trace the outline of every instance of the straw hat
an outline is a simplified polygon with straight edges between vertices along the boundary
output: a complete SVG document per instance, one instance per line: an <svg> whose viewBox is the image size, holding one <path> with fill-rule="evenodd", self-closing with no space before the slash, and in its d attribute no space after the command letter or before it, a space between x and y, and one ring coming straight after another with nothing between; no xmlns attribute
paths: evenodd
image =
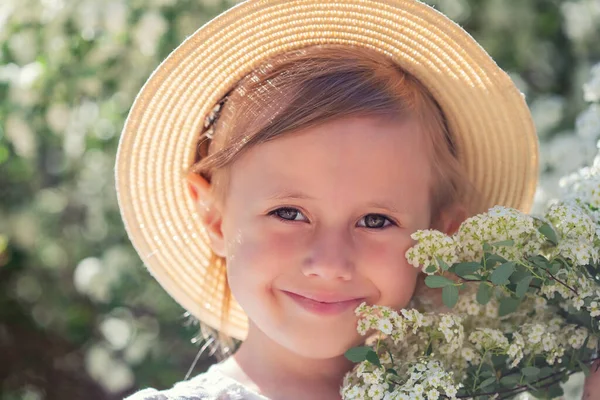
<svg viewBox="0 0 600 400"><path fill-rule="evenodd" d="M222 294L212 289L223 283L206 270L210 253L207 236L201 224L186 184L186 174L194 159L195 147L205 119L215 105L236 82L267 58L289 50L317 44L347 44L367 47L384 53L428 87L444 111L457 145L459 157L476 188L480 191L487 207L499 204L529 212L537 182L538 172L538 146L534 126L524 98L510 79L468 33L433 8L413 0L251 0L233 7L204 25L176 49L153 73L135 100L120 139L116 164L116 185L119 205L128 235L147 268L170 295L192 314L210 326L219 328ZM247 316L234 300L228 326L223 333L244 340L247 330Z"/></svg>

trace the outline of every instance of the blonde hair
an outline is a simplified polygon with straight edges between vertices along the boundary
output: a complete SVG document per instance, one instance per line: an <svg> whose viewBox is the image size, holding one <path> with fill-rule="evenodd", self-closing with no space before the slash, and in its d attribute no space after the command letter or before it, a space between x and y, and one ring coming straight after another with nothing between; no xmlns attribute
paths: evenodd
<svg viewBox="0 0 600 400"><path fill-rule="evenodd" d="M214 126L214 136L211 141L202 136L198 143L197 158L190 171L203 175L212 185L212 189L219 200L225 200L228 184L228 169L241 154L256 145L295 131L312 127L330 120L352 116L376 116L396 119L417 118L426 133L435 179L431 189L431 215L434 224L441 211L450 205L463 204L468 208L467 199L473 197L474 191L457 158L457 150L440 106L425 86L383 54L369 48L332 45L316 45L284 53L267 61L241 80L226 96ZM228 317L231 293L226 280L226 264L224 259L213 254L210 268L218 268L224 284L224 302L222 306L222 328ZM228 340L219 332L219 340L223 342Z"/></svg>

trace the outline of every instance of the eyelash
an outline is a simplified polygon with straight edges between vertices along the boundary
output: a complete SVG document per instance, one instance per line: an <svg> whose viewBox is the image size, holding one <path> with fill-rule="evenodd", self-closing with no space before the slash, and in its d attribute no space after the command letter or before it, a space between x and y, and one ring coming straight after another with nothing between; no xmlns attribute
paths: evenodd
<svg viewBox="0 0 600 400"><path fill-rule="evenodd" d="M298 213L303 215L301 211L295 208L291 207L281 207L269 212L268 215L276 218L279 220L286 222L305 222L303 221L299 221L283 218L279 216L278 212L282 211L294 211ZM398 226L398 224L390 218L382 214L372 213L364 216L361 220L371 215L375 216L382 217L389 223L386 226L385 221L383 227L370 228L365 225L360 227L363 227L369 229L378 230L386 228L390 226Z"/></svg>

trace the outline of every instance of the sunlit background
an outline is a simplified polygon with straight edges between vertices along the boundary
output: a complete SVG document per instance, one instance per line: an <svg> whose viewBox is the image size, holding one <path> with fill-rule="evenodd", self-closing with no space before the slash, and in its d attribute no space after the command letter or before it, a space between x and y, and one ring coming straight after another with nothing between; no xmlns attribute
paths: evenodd
<svg viewBox="0 0 600 400"><path fill-rule="evenodd" d="M236 1L201 0L0 0L0 399L118 399L144 386L166 388L185 377L198 351L197 326L190 324L182 309L151 279L128 241L119 216L113 184L113 167L120 130L132 101L151 71L189 34ZM600 0L430 0L432 4L470 32L525 93L540 134L543 178L536 197L536 211L557 194L559 178L592 161L600 134ZM202 356L192 373L203 372L214 359ZM567 390L566 398L575 398L578 389Z"/></svg>

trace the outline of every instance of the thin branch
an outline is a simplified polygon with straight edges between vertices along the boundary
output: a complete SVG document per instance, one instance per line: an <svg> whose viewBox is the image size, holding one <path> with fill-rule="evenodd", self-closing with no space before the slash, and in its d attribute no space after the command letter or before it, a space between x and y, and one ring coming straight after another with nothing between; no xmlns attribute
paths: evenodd
<svg viewBox="0 0 600 400"><path fill-rule="evenodd" d="M549 270L545 269L543 270L550 275L554 280L562 284L573 292L575 293L575 295L579 296L578 292L562 281L554 276Z"/></svg>

